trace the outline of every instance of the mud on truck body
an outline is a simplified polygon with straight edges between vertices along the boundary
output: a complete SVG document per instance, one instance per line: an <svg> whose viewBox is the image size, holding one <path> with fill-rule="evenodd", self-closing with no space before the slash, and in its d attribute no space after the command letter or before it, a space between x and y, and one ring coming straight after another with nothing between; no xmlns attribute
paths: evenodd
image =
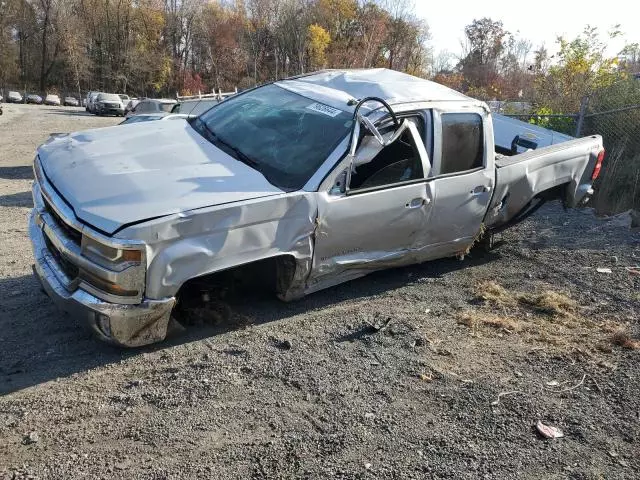
<svg viewBox="0 0 640 480"><path fill-rule="evenodd" d="M559 198L570 208L587 201L604 155L600 136L568 140L539 148L515 138L515 145L495 145L492 116L486 104L434 83L389 70L326 71L275 82L231 97L202 115L187 121L151 122L105 128L53 138L39 148L35 161L34 208L29 222L37 275L50 297L64 309L81 317L101 339L123 346L137 346L164 340L171 317L180 319L180 309L193 291L235 278L243 272L267 274L280 298L287 301L383 269L464 253L484 231L484 239L526 217L545 200Z"/></svg>

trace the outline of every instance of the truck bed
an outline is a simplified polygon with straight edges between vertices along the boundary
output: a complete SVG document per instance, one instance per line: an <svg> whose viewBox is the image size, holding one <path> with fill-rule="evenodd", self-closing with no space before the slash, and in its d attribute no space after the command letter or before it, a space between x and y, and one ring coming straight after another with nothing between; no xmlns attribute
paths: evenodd
<svg viewBox="0 0 640 480"><path fill-rule="evenodd" d="M574 137L532 124L508 116L492 113L495 149L498 153L511 155L524 152L528 149L520 145L515 145L515 151L511 150L514 146L513 142L516 136L532 144L529 148L536 149L572 140Z"/></svg>
<svg viewBox="0 0 640 480"><path fill-rule="evenodd" d="M562 142L511 156L496 155L496 182L493 196L485 220L485 225L491 229L507 224L518 218L537 199L560 198L567 207L575 207L586 199L591 190L593 173L599 153L603 150L602 139L599 135L586 137Z"/></svg>

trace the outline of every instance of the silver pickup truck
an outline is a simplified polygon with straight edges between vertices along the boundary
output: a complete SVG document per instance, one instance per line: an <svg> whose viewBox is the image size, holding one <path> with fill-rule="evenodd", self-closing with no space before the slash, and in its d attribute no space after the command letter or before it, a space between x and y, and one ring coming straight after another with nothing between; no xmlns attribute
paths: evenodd
<svg viewBox="0 0 640 480"><path fill-rule="evenodd" d="M82 317L100 338L122 346L137 346L164 340L170 320L181 320L181 308L211 299L210 291L245 277L265 279L282 300L290 300L382 269L464 254L475 241L486 242L494 233L525 218L547 199L560 199L570 208L587 201L604 156L601 137L593 136L539 148L515 134L510 145L495 146L492 117L486 104L434 83L385 69L322 72L280 81L243 92L188 121L152 122L112 127L53 137L38 149L35 161L34 208L29 222L37 275L49 296L65 310Z"/></svg>

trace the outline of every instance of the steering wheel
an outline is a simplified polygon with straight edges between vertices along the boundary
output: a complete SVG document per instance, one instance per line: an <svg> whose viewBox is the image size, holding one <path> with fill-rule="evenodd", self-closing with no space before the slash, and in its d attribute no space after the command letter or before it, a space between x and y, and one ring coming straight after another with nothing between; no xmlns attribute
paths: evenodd
<svg viewBox="0 0 640 480"><path fill-rule="evenodd" d="M388 103L384 100L378 97L366 97L358 102L356 106L354 111L353 120L356 121L358 112L361 107L366 103L372 101L378 102L378 103L382 104L389 113L393 120L395 126L397 129L400 125L397 117L392 109Z"/></svg>

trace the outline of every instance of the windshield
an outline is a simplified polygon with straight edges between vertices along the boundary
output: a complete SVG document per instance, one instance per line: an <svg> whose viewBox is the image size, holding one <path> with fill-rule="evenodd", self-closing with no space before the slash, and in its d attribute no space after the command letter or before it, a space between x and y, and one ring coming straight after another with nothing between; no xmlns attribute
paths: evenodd
<svg viewBox="0 0 640 480"><path fill-rule="evenodd" d="M163 111L168 113L171 112L174 105L175 104L171 103L159 102L159 109Z"/></svg>
<svg viewBox="0 0 640 480"><path fill-rule="evenodd" d="M171 111L171 113L178 113L197 116L207 111L219 102L218 100L210 99L204 100L192 100L183 102L175 105Z"/></svg>
<svg viewBox="0 0 640 480"><path fill-rule="evenodd" d="M120 98L118 95L114 94L99 94L97 99L99 100L97 101L114 101L118 102L122 100Z"/></svg>
<svg viewBox="0 0 640 480"><path fill-rule="evenodd" d="M319 103L271 84L228 99L197 118L190 124L203 136L230 155L260 171L270 183L284 190L296 190L302 188L337 145L349 132L351 125L351 114Z"/></svg>

